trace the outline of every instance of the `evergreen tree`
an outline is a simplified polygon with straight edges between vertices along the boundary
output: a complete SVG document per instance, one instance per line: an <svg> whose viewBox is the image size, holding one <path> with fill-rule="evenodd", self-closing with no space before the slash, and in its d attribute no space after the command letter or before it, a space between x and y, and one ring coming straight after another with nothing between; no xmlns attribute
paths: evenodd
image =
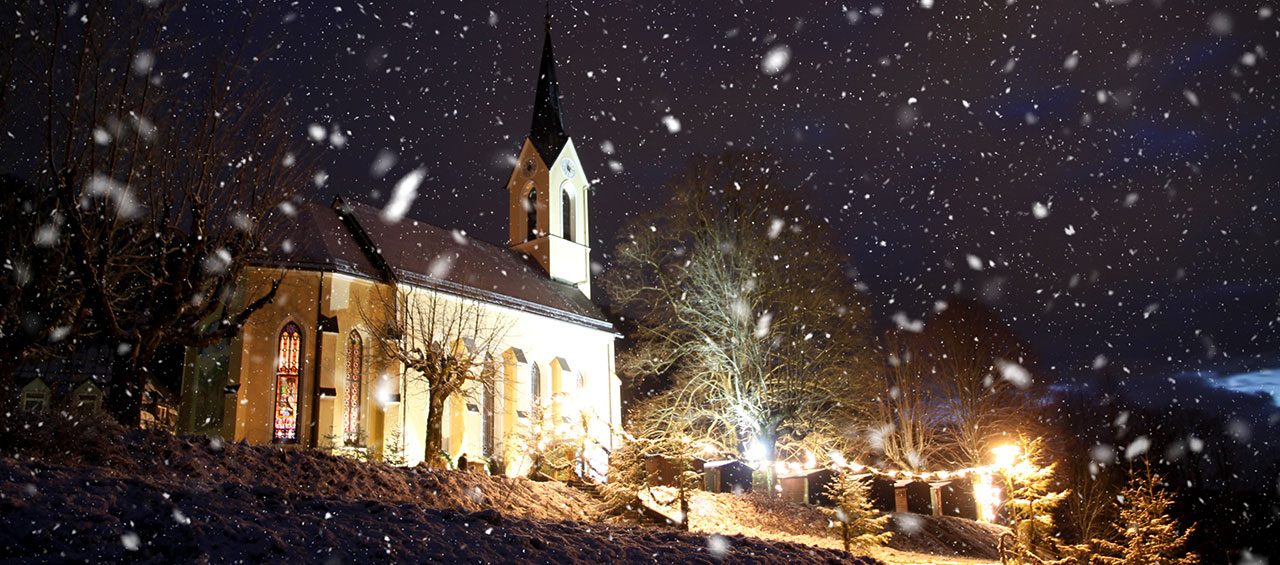
<svg viewBox="0 0 1280 565"><path fill-rule="evenodd" d="M889 518L887 514L881 515L873 508L869 496L869 484L849 471L840 471L826 489L826 493L834 500L836 507L831 511L836 521L841 524L844 549L849 552L854 548L882 545L888 542L893 533L885 530Z"/></svg>
<svg viewBox="0 0 1280 565"><path fill-rule="evenodd" d="M1173 503L1172 497L1163 487L1161 477L1151 471L1145 463L1141 471L1135 470L1119 498L1120 503L1119 516L1114 525L1123 542L1115 543L1104 540L1095 540L1095 544L1107 555L1100 556L1101 562L1148 565L1189 565L1199 563L1199 556L1185 549L1186 541L1194 529L1194 525L1181 532L1177 523L1167 512Z"/></svg>
<svg viewBox="0 0 1280 565"><path fill-rule="evenodd" d="M1043 441L1038 438L1023 443L1024 458L1018 464L1005 471L1008 499L1004 506L1012 532L1012 543L1010 548L1002 540L1003 552L1011 553L1015 561L1042 561L1042 557L1057 554L1060 549L1061 543L1056 534L1053 513L1069 494L1066 490L1055 490L1055 475L1056 463L1044 464Z"/></svg>

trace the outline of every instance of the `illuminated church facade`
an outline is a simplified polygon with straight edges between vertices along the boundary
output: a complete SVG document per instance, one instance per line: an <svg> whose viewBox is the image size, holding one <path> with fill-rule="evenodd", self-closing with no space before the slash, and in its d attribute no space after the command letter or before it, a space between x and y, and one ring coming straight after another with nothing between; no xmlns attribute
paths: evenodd
<svg viewBox="0 0 1280 565"><path fill-rule="evenodd" d="M488 316L505 321L506 329L485 354L496 377L448 397L444 409L442 454L454 462L462 455L510 475L527 473L530 463L528 439L536 426L552 426L580 437L581 455L601 472L621 422L619 383L614 366L615 329L591 299L589 186L571 138L565 133L548 17L531 128L508 181L509 243L503 247L464 237L457 232L408 219L387 223L378 209L337 199L330 205L302 204L285 225L268 235L266 251L245 272L240 291L246 301L262 295L275 279L282 280L274 301L257 312L239 334L224 345L187 353L178 426L180 431L215 434L238 441L360 451L371 458L416 464L437 455L425 453L426 408L431 391L377 344L377 315L392 315L375 307L376 296L398 291L415 299L475 304ZM462 339L447 347L479 347Z"/></svg>

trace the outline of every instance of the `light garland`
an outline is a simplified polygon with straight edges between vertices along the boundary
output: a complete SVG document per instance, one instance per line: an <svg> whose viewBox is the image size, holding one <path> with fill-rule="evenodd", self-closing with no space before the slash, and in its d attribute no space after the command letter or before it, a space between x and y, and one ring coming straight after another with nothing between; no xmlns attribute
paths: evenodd
<svg viewBox="0 0 1280 565"><path fill-rule="evenodd" d="M929 481L934 480L942 481L962 478L971 475L991 475L1008 467L1002 463L952 470L919 472L894 469L883 469L857 462L848 462L840 453L832 451L828 455L832 465L828 468L848 471L857 474L871 474L899 480ZM804 464L794 461L790 462L774 461L773 466L775 472L781 474L802 474L823 469L816 465L816 459L809 453Z"/></svg>
<svg viewBox="0 0 1280 565"><path fill-rule="evenodd" d="M973 494L978 510L978 521L993 522L1001 503L1001 490L992 483L995 474L1018 473L1028 466L1027 461L1017 462L1020 450L1017 445L1004 445L991 450L996 456L996 462L988 465L949 470L920 472L894 469L884 469L856 462L848 462L841 453L834 451L827 453L832 465L826 468L851 472L855 474L869 474L889 478L898 481L906 480L914 482L948 481L973 476ZM788 462L776 461L771 465L777 474L795 476L823 469L817 465L816 458L811 451L806 451L805 463L794 461ZM636 437L625 430L611 426L611 430L629 441L637 441ZM747 461L748 466L758 469L762 461ZM681 439L687 443L691 440L686 436ZM712 450L704 448L704 455Z"/></svg>

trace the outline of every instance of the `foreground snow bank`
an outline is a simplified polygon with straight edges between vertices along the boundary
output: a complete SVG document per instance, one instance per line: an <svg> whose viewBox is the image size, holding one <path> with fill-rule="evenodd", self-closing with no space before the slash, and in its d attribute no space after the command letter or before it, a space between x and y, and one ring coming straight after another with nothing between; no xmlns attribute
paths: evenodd
<svg viewBox="0 0 1280 565"><path fill-rule="evenodd" d="M561 485L483 477L452 472L424 472L356 462L302 450L284 452L268 447L211 444L207 439L118 430L110 425L56 430L50 426L0 433L0 561L141 561L162 563L199 561L298 562L527 562L584 563L652 561L704 563L876 563L827 549L734 536L713 536L595 523L560 517L592 514L590 497Z"/></svg>
<svg viewBox="0 0 1280 565"><path fill-rule="evenodd" d="M225 561L352 562L383 561L442 562L515 562L602 563L620 561L828 563L854 562L838 551L733 536L709 542L707 536L582 522L556 522L507 517L494 510L475 512L424 507L414 504L309 496L277 488L229 482L210 489L168 488L142 477L125 478L109 477L94 469L64 467L0 460L0 552L8 558L114 562L135 559L157 562Z"/></svg>
<svg viewBox="0 0 1280 565"><path fill-rule="evenodd" d="M109 476L129 477L144 475L154 481L190 487L217 487L229 483L278 488L286 493L387 502L408 502L431 507L478 511L492 508L505 514L537 519L589 521L599 519L596 501L588 495L559 483L539 483L523 478L491 477L486 475L393 466L375 462L360 462L315 450L246 445L198 436L176 436L159 431L127 430L111 422L67 420L51 414L43 421L0 434L0 456L80 467L92 467Z"/></svg>

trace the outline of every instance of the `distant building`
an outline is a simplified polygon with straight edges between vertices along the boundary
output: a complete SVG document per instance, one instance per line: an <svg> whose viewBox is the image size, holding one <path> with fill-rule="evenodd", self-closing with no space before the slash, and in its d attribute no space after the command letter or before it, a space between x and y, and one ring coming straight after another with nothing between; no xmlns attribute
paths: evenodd
<svg viewBox="0 0 1280 565"><path fill-rule="evenodd" d="M219 347L188 352L179 426L184 431L215 433L238 441L363 449L376 458L402 447L405 462L412 465L437 454L425 454L425 406L431 392L381 352L366 324L375 294L395 287L414 291L414 296L479 302L486 314L511 321L500 346L489 352L497 384L451 396L445 406L443 445L452 461L462 455L481 465L497 461L508 474L524 473L531 460L516 440L544 407L557 424L586 423L586 457L600 474L621 420L619 385L614 366L615 329L591 299L588 180L561 119L561 103L548 16L531 127L506 186L510 239L504 247L466 238L453 231L408 219L387 223L378 209L336 200L332 205L302 204L290 224L268 236L268 249L243 275L241 303L261 294L275 278L284 277L275 301L257 312L239 335ZM470 342L448 346L476 347Z"/></svg>
<svg viewBox="0 0 1280 565"><path fill-rule="evenodd" d="M113 379L113 354L115 347L106 343L90 342L80 344L64 356L24 364L15 371L14 378L17 385L18 407L25 412L63 411L74 414L89 415L104 412L107 391ZM141 428L173 430L177 412L172 397L165 388L152 380L147 380L140 411Z"/></svg>

